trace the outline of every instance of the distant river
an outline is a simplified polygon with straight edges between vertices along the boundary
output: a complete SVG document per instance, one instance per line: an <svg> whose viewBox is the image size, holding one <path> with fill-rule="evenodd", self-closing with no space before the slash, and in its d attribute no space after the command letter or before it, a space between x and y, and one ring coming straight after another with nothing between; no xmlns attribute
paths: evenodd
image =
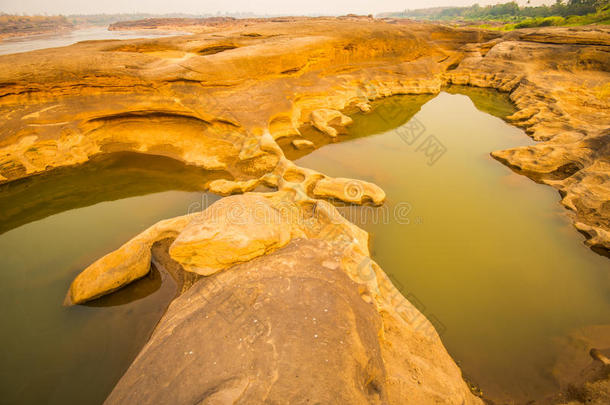
<svg viewBox="0 0 610 405"><path fill-rule="evenodd" d="M42 49L67 46L81 41L94 40L123 39L144 38L153 38L165 36L180 35L187 35L188 33L177 31L158 31L148 30L110 31L104 27L94 27L56 34L48 34L34 35L25 37L11 38L0 41L0 55L19 53Z"/></svg>

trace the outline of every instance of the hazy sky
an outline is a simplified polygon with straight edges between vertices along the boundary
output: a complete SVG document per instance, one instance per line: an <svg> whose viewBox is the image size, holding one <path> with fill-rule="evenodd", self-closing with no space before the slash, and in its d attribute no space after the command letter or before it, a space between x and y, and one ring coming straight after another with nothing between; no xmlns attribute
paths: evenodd
<svg viewBox="0 0 610 405"><path fill-rule="evenodd" d="M53 14L130 13L136 12L155 13L187 13L200 14L222 12L251 12L259 14L287 14L298 15L315 13L324 14L340 14L353 13L364 14L429 7L451 5L458 6L471 5L476 2L480 4L490 4L503 3L510 0L352 0L302 0L298 1L282 0L99 0L95 1L89 0L0 0L0 11L8 13ZM551 3L555 0L531 0L532 4ZM524 4L526 0L519 0L519 4Z"/></svg>

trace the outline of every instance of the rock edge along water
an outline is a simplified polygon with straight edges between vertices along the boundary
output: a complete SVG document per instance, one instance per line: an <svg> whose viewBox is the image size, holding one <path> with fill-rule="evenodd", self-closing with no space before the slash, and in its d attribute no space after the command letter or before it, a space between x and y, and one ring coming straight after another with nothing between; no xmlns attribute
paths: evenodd
<svg viewBox="0 0 610 405"><path fill-rule="evenodd" d="M395 24L321 19L300 21L289 26L274 22L254 26L257 36L229 30L220 39L215 35L147 41L83 43L67 49L75 53L62 60L51 50L1 58L6 70L2 78L2 116L6 118L2 133L0 173L6 182L59 167L81 163L100 153L131 151L168 156L206 169L228 171L233 178L209 182L208 189L224 194L247 192L262 184L279 188L281 196L289 192L281 182L304 184L307 198L336 198L356 203L384 201L382 192L374 185L356 182L356 194L346 191L347 179L330 179L319 173L296 167L278 152L276 140L282 137L299 138L302 125L310 125L333 138L350 122L342 111L351 105L367 112L370 100L395 94L436 92L446 83L478 85L509 91L520 111L510 118L543 144L542 149L514 150L494 153L495 157L533 178L561 189L565 204L576 211L576 225L589 236L591 246L607 249L607 135L607 61L608 31L599 29L577 32L555 30L518 33L505 36L473 30L459 30L422 24ZM136 259L134 275L129 267L109 276L107 285L85 299L111 291L145 273L150 239L177 237L169 253L204 276L225 269L226 259L211 264L199 256L200 240L184 242L181 229L173 221L190 223L190 218L180 218L160 225L120 252ZM254 260L288 245L293 239L272 232L229 264ZM94 280L103 280L104 269L113 268L112 257L101 261ZM32 76L31 61L42 61L36 77ZM215 246L226 253L222 237ZM383 400L382 389L373 388L373 393ZM449 395L458 402L464 396ZM242 385L230 384L231 392ZM425 349L425 345L415 345L414 350ZM434 363L421 362L422 368Z"/></svg>
<svg viewBox="0 0 610 405"><path fill-rule="evenodd" d="M281 186L279 191L272 193L247 193L221 199L202 212L160 222L81 273L71 288L71 298L98 295L100 284L111 278L118 284L140 276L140 268L150 264L150 247L156 240L172 238L168 261L183 272L201 276L173 302L148 343L110 395L106 403L169 403L184 404L219 401L229 403L299 403L308 400L313 403L423 403L474 404L483 402L471 394L458 368L446 352L434 327L414 306L407 301L368 254L368 234L342 217L333 205L325 201L300 196Z"/></svg>
<svg viewBox="0 0 610 405"><path fill-rule="evenodd" d="M519 172L558 189L563 197L562 204L572 212L575 226L588 238L587 243L602 254L609 248L608 107L609 30L601 27L532 29L505 34L404 21L385 21L352 17L340 19L325 18L252 21L248 26L227 23L214 31L187 37L125 41L89 41L69 47L0 57L0 116L2 120L0 140L0 181L5 182L40 173L57 167L82 163L97 154L128 151L166 156L210 170L228 171L231 180L240 180L241 188L219 181L209 187L218 193L241 192L250 189L277 165L277 158L256 147L267 130L275 140L287 136L300 141L302 126L312 126L331 137L341 133L350 121L341 111L350 106L367 112L371 100L398 94L435 94L446 84L464 84L508 91L519 111L509 118L513 124L523 127L539 144L492 153L495 158Z"/></svg>

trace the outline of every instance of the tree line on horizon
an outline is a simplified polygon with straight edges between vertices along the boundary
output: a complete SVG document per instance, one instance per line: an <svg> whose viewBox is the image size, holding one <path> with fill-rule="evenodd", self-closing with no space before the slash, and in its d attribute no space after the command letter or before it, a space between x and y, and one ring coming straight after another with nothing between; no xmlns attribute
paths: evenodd
<svg viewBox="0 0 610 405"><path fill-rule="evenodd" d="M528 18L541 18L557 16L562 17L589 15L603 10L607 10L610 6L610 0L557 0L553 5L529 6L521 7L514 1L492 5L482 6L478 4L468 7L438 7L425 9L411 10L395 13L385 13L381 16L388 17L407 17L434 20L450 20L454 19L477 20L516 20Z"/></svg>

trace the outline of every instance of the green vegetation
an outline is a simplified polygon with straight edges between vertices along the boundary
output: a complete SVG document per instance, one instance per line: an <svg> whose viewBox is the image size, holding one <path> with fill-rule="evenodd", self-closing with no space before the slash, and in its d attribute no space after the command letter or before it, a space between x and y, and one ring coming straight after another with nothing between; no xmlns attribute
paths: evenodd
<svg viewBox="0 0 610 405"><path fill-rule="evenodd" d="M442 21L477 22L480 27L492 29L507 30L518 28L525 28L549 26L598 24L610 24L610 0L557 0L555 4L549 6L545 5L536 7L520 7L515 1L506 3L487 6L474 5L469 7L443 7L415 10L407 10L396 13L386 13L378 16L383 17L408 18Z"/></svg>
<svg viewBox="0 0 610 405"><path fill-rule="evenodd" d="M578 25L601 24L610 25L610 6L606 6L606 8L602 9L595 13L591 13L586 15L573 15L564 17L560 16L553 16L541 18L528 18L516 24L511 28L526 28L548 26L558 26L562 25L573 26Z"/></svg>

